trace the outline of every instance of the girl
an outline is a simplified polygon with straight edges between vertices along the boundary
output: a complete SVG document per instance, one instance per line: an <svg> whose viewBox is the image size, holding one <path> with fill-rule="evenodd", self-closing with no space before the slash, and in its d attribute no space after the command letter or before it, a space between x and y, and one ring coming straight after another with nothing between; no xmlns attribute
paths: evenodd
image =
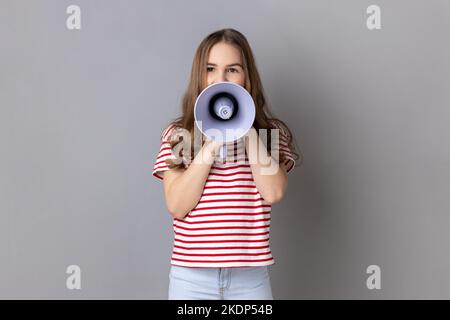
<svg viewBox="0 0 450 320"><path fill-rule="evenodd" d="M193 61L190 81L182 102L182 116L176 119L165 128L161 136L161 146L153 171L154 176L163 181L166 205L173 218L174 242L169 279L168 299L273 299L270 282L268 266L275 264L269 245L269 238L271 205L281 200L286 191L288 180L287 175L293 168L299 156L295 150L290 129L280 120L275 118L268 109L252 51L244 35L233 29L223 29L210 34L200 43ZM245 138L227 144L227 158L223 162L216 158L222 143L209 140L205 141L195 153L193 147L176 152L175 147L187 137L180 132L190 132L190 146L194 145L194 131L195 127L193 111L196 99L200 92L210 84L229 81L244 87L251 95L255 103L256 113L254 124ZM279 149L271 148L270 130L265 147L257 129L279 129ZM276 174L262 174L269 160L277 164ZM259 151L249 147L251 141L258 143ZM274 150L279 157L273 158Z"/></svg>

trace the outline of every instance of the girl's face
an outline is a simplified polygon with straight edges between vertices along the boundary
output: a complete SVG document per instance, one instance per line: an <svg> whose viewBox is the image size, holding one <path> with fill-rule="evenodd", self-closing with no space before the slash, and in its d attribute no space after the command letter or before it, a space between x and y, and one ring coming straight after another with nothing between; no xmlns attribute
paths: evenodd
<svg viewBox="0 0 450 320"><path fill-rule="evenodd" d="M227 81L235 83L244 87L245 81L245 77L242 59L240 51L234 46L223 42L219 42L212 47L210 51L207 63L207 85L219 82Z"/></svg>

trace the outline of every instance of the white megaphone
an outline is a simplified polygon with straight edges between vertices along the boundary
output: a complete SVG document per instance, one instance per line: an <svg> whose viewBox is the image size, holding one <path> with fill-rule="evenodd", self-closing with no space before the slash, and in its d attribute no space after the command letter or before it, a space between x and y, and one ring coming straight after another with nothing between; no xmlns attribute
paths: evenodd
<svg viewBox="0 0 450 320"><path fill-rule="evenodd" d="M244 136L253 125L256 111L254 102L251 96L246 89L239 85L229 82L220 82L208 86L203 90L197 98L195 103L194 112L195 123L204 136L212 140L223 141L224 145L220 148L220 157L225 160L227 148L226 143L237 140Z"/></svg>

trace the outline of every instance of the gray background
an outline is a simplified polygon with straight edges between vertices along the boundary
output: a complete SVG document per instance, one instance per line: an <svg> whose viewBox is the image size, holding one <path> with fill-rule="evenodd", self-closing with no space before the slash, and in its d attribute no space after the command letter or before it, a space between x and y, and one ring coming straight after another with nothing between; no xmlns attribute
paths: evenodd
<svg viewBox="0 0 450 320"><path fill-rule="evenodd" d="M277 263L270 269L275 299L333 299L450 298L449 212L450 208L450 85L450 1L348 1L205 1L31 1L1 0L0 5L0 214L0 298L49 299L166 299L172 240L171 219L164 206L162 183L151 176L162 128L179 113L181 97L186 87L195 49L207 34L223 27L233 27L244 33L252 46L272 110L290 126L305 157L304 165L290 174L288 194L272 211L271 246ZM82 268L82 290L66 290L66 268L73 263ZM82 29L71 31L66 28L66 7L72 3L81 6ZM371 3L381 6L382 30L369 31L366 26L366 9ZM373 264L381 266L381 290L366 289L366 267Z"/></svg>

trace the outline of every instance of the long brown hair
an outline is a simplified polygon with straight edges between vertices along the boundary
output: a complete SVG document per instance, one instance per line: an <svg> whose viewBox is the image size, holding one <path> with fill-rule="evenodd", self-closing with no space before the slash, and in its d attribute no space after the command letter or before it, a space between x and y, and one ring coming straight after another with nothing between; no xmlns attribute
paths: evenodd
<svg viewBox="0 0 450 320"><path fill-rule="evenodd" d="M224 42L232 45L239 49L242 56L245 79L245 83L244 87L250 94L255 102L256 112L255 120L253 125L258 133L258 129L273 129L280 128L286 133L288 140L288 145L295 160L301 159L301 164L303 161L303 156L300 157L294 145L294 140L291 131L288 127L282 120L275 118L268 108L262 84L251 48L245 36L235 29L227 28L212 33L202 40L196 51L193 61L189 83L182 100L182 115L171 122L174 126L180 127L190 132L191 142L191 159L195 158L194 151L194 108L196 99L201 92L206 86L207 73L206 75L209 52L214 45L220 42ZM169 168L184 168L186 164L169 160L167 162ZM172 148L183 140L183 136L177 140L170 142ZM268 130L267 141L269 142L267 147L270 154L270 130ZM280 151L279 159L279 163L286 160L284 156Z"/></svg>

